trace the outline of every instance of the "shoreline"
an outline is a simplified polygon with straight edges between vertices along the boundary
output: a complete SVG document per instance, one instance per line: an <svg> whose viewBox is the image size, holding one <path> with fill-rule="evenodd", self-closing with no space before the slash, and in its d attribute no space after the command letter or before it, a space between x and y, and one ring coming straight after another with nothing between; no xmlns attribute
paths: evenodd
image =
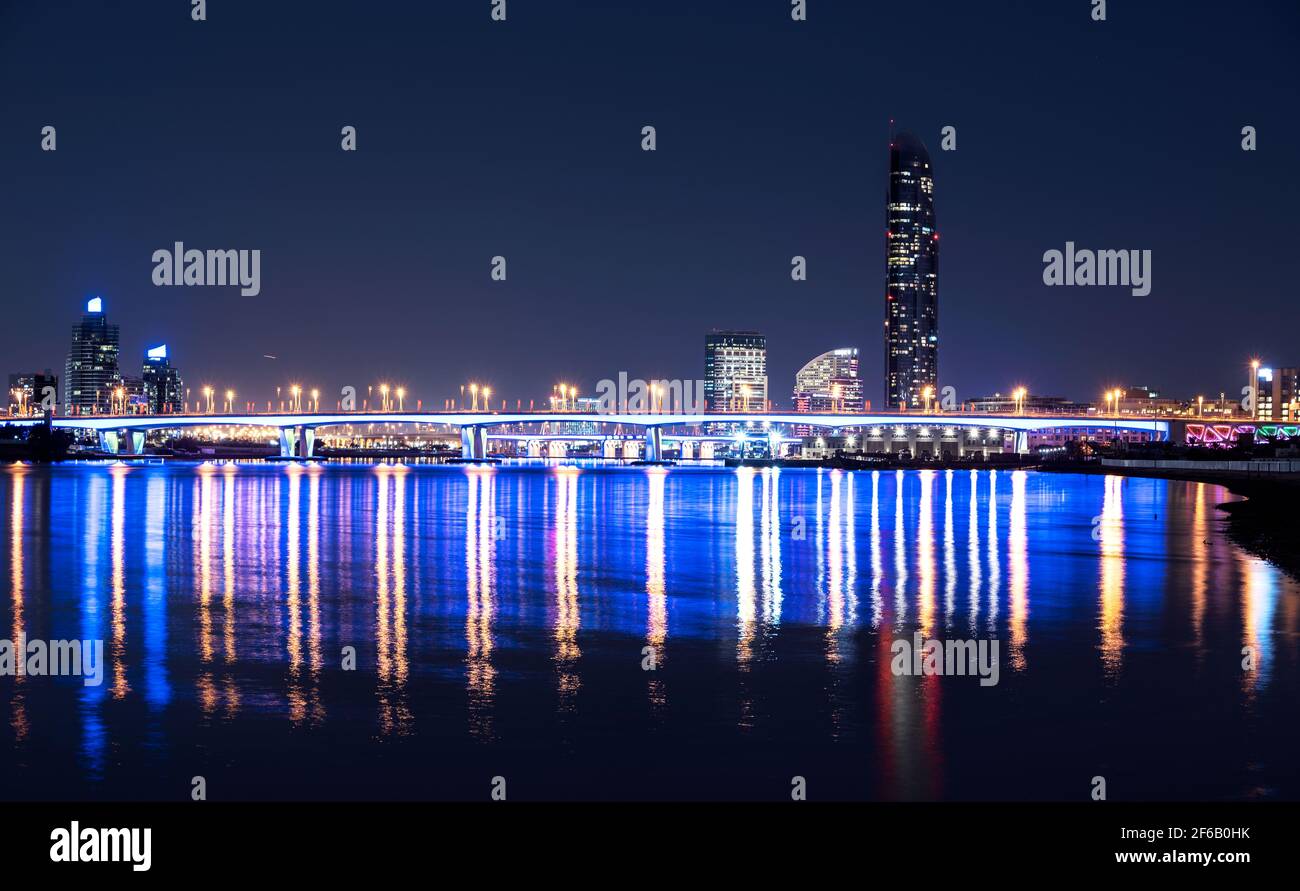
<svg viewBox="0 0 1300 891"><path fill-rule="evenodd" d="M1044 472L1128 476L1202 483L1221 486L1233 494L1241 496L1242 500L1222 502L1215 507L1225 515L1226 533L1231 541L1251 553L1275 565L1300 582L1300 522L1291 508L1295 499L1300 496L1300 475L1278 474L1272 477L1249 475L1231 471L1118 467L1104 467L1098 464L1064 463L1048 462L1038 468Z"/></svg>

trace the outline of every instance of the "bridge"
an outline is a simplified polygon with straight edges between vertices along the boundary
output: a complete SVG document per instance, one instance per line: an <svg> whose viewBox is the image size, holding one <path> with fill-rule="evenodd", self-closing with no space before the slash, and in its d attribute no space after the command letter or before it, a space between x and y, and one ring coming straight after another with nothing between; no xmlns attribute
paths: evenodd
<svg viewBox="0 0 1300 891"><path fill-rule="evenodd" d="M698 428L716 425L742 425L767 435L772 444L789 439L783 428L797 427L830 431L860 431L864 448L874 444L900 446L900 441L915 454L918 443L949 444L958 455L1013 436L1015 452L1028 452L1028 433L1053 430L1087 429L1146 433L1154 439L1169 440L1173 421L1127 417L1068 417L1052 415L992 415L969 413L829 413L751 412L679 414L671 413L487 412L455 411L450 412L356 411L275 413L79 415L55 417L47 422L54 428L97 432L102 451L113 454L142 454L146 431L221 426L278 429L281 457L312 458L318 428L369 425L432 425L459 429L464 459L481 460L488 456L488 438L505 438L509 434L488 434L492 428L538 425L600 425L603 429L620 426L643 430L645 461L663 460L663 441L727 440L733 437L696 437L674 434L672 428ZM510 438L550 440L564 435L558 430L552 433L514 434ZM31 425L47 423L45 418L11 418L0 423ZM599 432L583 434L588 441L602 439Z"/></svg>

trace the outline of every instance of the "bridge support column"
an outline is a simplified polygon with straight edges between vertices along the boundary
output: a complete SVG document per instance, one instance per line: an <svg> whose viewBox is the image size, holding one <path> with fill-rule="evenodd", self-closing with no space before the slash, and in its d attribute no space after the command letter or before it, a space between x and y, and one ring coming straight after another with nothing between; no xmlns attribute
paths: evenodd
<svg viewBox="0 0 1300 891"><path fill-rule="evenodd" d="M657 426L651 426L646 428L645 435L645 449L644 460L650 462L650 461L657 462L662 460L662 439L661 428Z"/></svg>
<svg viewBox="0 0 1300 891"><path fill-rule="evenodd" d="M282 427L279 431L280 458L288 458L293 456L293 441L290 434L294 428Z"/></svg>
<svg viewBox="0 0 1300 891"><path fill-rule="evenodd" d="M619 457L619 445L618 440L608 437L603 440L602 447L602 454L604 458L611 459Z"/></svg>
<svg viewBox="0 0 1300 891"><path fill-rule="evenodd" d="M125 429L118 432L119 452L130 455L138 455L143 454L145 435L144 431L129 430Z"/></svg>
<svg viewBox="0 0 1300 891"><path fill-rule="evenodd" d="M537 440L529 440L527 443L527 455L531 458L536 458L541 457L541 443Z"/></svg>
<svg viewBox="0 0 1300 891"><path fill-rule="evenodd" d="M99 431L98 435L100 451L114 455L119 453L119 436L117 431Z"/></svg>
<svg viewBox="0 0 1300 891"><path fill-rule="evenodd" d="M306 459L313 457L315 434L315 428L303 426L298 429L298 457Z"/></svg>
<svg viewBox="0 0 1300 891"><path fill-rule="evenodd" d="M1020 455L1025 455L1029 453L1028 436L1028 431L1017 431L1015 434L1015 452Z"/></svg>
<svg viewBox="0 0 1300 891"><path fill-rule="evenodd" d="M772 427L767 431L767 438L770 458L775 459L780 458L781 440L781 433L779 429Z"/></svg>
<svg viewBox="0 0 1300 891"><path fill-rule="evenodd" d="M694 456L694 443L686 440L679 440L679 457L682 459L692 459Z"/></svg>
<svg viewBox="0 0 1300 891"><path fill-rule="evenodd" d="M480 425L466 425L461 428L462 448L462 459L473 460L484 460L487 456L487 435L486 428Z"/></svg>

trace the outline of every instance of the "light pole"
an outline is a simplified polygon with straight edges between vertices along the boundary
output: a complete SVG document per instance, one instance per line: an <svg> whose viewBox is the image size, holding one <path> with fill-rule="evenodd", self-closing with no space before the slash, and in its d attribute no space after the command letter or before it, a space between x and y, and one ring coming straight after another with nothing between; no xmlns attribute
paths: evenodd
<svg viewBox="0 0 1300 891"><path fill-rule="evenodd" d="M1197 399L1198 405L1198 414L1197 412L1198 419L1203 419L1203 407L1204 397L1199 395L1198 395Z"/></svg>
<svg viewBox="0 0 1300 891"><path fill-rule="evenodd" d="M484 387L483 391L484 401L484 411L490 411L491 409L490 404L491 388L489 387Z"/></svg>
<svg viewBox="0 0 1300 891"><path fill-rule="evenodd" d="M207 404L207 413L212 414L214 410L213 396L214 392L213 388L210 386L204 386L203 391Z"/></svg>
<svg viewBox="0 0 1300 891"><path fill-rule="evenodd" d="M478 408L478 404L477 400L479 388L477 383L471 382L470 387L472 402L471 410L477 412Z"/></svg>
<svg viewBox="0 0 1300 891"><path fill-rule="evenodd" d="M1250 362L1251 372L1250 380L1248 384L1250 392L1251 406L1250 417L1255 420L1258 416L1258 370L1260 366L1260 362L1257 358Z"/></svg>
<svg viewBox="0 0 1300 891"><path fill-rule="evenodd" d="M397 387L396 394L399 404L399 411L404 411L404 403L405 389L401 387Z"/></svg>
<svg viewBox="0 0 1300 891"><path fill-rule="evenodd" d="M227 413L233 413L233 399L235 395L234 391L229 389L225 391L226 405L226 409Z"/></svg>

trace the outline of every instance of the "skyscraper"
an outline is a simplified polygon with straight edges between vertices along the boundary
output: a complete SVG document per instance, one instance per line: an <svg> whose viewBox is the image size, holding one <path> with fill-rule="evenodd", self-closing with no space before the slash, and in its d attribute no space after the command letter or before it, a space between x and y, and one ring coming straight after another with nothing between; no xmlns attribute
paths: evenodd
<svg viewBox="0 0 1300 891"><path fill-rule="evenodd" d="M72 327L71 344L65 367L64 398L65 411L82 413L110 410L114 391L120 381L118 362L119 342L119 326L108 324L103 312L102 298L96 297L87 302L85 314L80 323Z"/></svg>
<svg viewBox="0 0 1300 891"><path fill-rule="evenodd" d="M923 408L928 388L938 388L938 235L933 201L934 185L929 155L921 140L903 130L891 141L887 206L887 265L885 335L885 408Z"/></svg>
<svg viewBox="0 0 1300 891"><path fill-rule="evenodd" d="M147 350L142 370L143 390L147 405L147 411L152 414L178 413L183 411L184 393L183 381L177 369L171 366L166 343Z"/></svg>
<svg viewBox="0 0 1300 891"><path fill-rule="evenodd" d="M766 339L764 335L750 331L715 331L706 336L705 378L704 382L706 411L715 412L744 411L764 411L767 405Z"/></svg>
<svg viewBox="0 0 1300 891"><path fill-rule="evenodd" d="M864 402L859 366L858 350L854 348L842 348L826 352L810 360L796 373L793 399L795 412L804 413L843 412L860 413L870 406Z"/></svg>

